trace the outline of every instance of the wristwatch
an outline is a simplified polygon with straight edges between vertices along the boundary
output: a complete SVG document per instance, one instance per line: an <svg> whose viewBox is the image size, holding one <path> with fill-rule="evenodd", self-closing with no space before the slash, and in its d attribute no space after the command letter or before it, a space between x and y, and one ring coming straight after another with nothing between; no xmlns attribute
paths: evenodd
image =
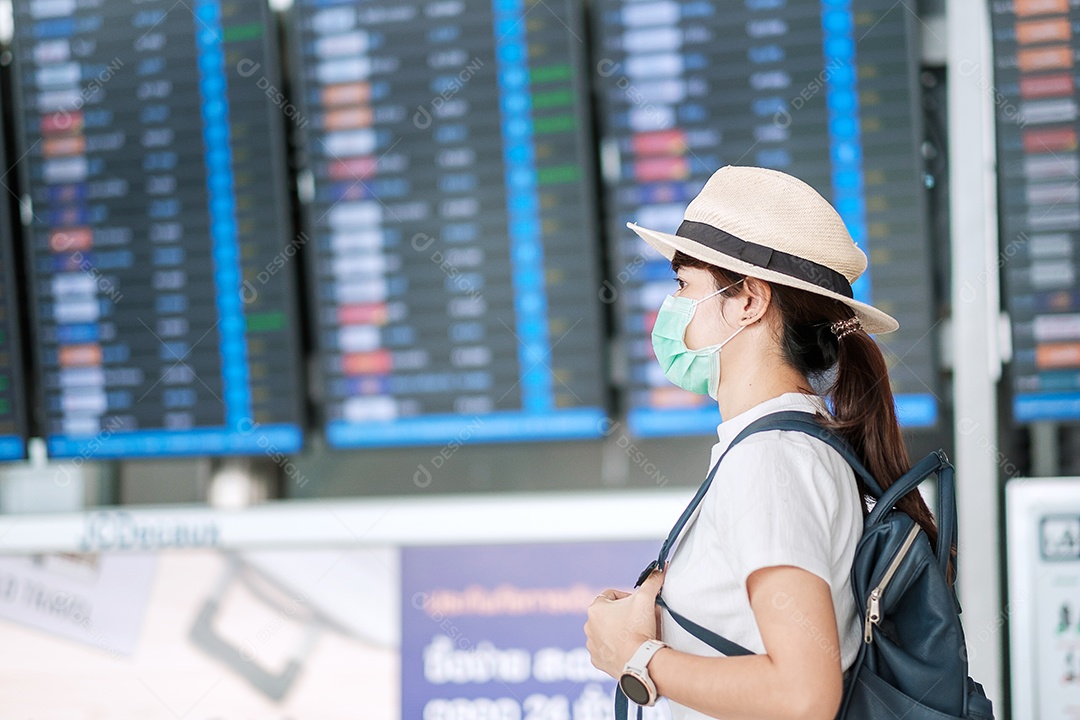
<svg viewBox="0 0 1080 720"><path fill-rule="evenodd" d="M647 665L658 650L668 646L664 642L657 640L646 640L639 647L624 667L622 674L619 680L619 686L628 699L641 706L653 706L658 697L655 685L648 672Z"/></svg>

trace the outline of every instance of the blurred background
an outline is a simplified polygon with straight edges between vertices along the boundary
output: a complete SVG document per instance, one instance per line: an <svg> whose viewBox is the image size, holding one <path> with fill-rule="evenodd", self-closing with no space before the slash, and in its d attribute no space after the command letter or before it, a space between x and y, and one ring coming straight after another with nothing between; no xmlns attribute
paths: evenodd
<svg viewBox="0 0 1080 720"><path fill-rule="evenodd" d="M901 331L880 338L911 456L943 448L959 466L960 583L972 676L986 685L1001 718L1080 718L1080 482L1080 332L1080 211L1075 10L1066 0L738 0L275 0L1 0L0 14L0 472L0 718L215 718L219 717L592 720L611 716L611 682L590 666L581 631L583 609L602 588L631 586L705 473L719 417L714 402L670 386L653 357L648 335L663 297L674 290L670 265L624 226L628 221L671 232L706 179L723 164L775 167L806 180L834 204L871 262L854 294L900 319Z"/></svg>

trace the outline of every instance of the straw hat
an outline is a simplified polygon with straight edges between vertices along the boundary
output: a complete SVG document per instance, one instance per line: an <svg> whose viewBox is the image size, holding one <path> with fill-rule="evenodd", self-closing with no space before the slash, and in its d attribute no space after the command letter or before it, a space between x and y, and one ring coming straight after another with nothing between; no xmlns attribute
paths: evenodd
<svg viewBox="0 0 1080 720"><path fill-rule="evenodd" d="M839 214L823 197L803 181L779 171L756 167L726 166L716 171L686 209L683 222L675 234L660 232L631 223L626 224L670 260L677 250L700 260L737 273L804 290L840 301L851 307L867 333L888 333L900 327L894 318L871 306L853 299L851 285L867 268L867 258L854 242Z"/></svg>

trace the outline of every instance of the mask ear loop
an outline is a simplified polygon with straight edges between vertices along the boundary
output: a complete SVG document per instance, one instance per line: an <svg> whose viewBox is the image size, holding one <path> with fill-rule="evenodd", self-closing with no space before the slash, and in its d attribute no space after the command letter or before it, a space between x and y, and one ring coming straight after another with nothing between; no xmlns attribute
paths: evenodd
<svg viewBox="0 0 1080 720"><path fill-rule="evenodd" d="M715 355L719 350L746 326L742 326L726 339L715 345L695 350L691 350L687 349L690 353L698 355ZM705 297L695 301L691 301L690 315L687 324L693 319L698 304L719 294L742 282L743 278Z"/></svg>
<svg viewBox="0 0 1080 720"><path fill-rule="evenodd" d="M722 293L740 283L744 279L741 279L727 286L716 291L715 292L700 299L692 301L695 307L702 302Z"/></svg>
<svg viewBox="0 0 1080 720"><path fill-rule="evenodd" d="M715 347L711 357L710 373L707 388L709 396L716 401L720 375L721 349L749 325L741 325L735 332Z"/></svg>

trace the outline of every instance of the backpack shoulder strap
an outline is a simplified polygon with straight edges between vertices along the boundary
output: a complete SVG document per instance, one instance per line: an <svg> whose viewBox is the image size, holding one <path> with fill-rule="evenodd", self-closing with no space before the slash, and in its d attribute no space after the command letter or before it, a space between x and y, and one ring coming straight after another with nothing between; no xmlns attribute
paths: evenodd
<svg viewBox="0 0 1080 720"><path fill-rule="evenodd" d="M785 430L801 432L817 437L836 449L841 455L863 479L866 487L878 497L882 494L876 482L865 469L851 448L840 438L823 427L814 414L797 411L784 411L764 416L751 423L735 437L719 458L687 507L676 522L662 546L658 559L651 562L640 575L634 587L640 586L655 568L664 566L674 543L710 487L720 465L727 453L741 441L756 433L772 430ZM690 620L670 608L659 593L655 602L670 614L677 624L690 634L726 656L753 655L752 651ZM628 699L617 686L615 701L615 720L628 720ZM643 712L639 706L637 717L641 720Z"/></svg>
<svg viewBox="0 0 1080 720"><path fill-rule="evenodd" d="M676 540L701 502L712 483L720 465L728 453L743 440L757 433L774 430L783 430L801 432L818 438L833 447L852 467L876 497L881 497L882 493L876 482L847 443L819 423L817 416L811 413L796 411L784 411L767 415L752 422L734 438L718 459L690 502L676 522L662 546L658 558L643 571L635 587L641 584L656 567L663 567Z"/></svg>
<svg viewBox="0 0 1080 720"><path fill-rule="evenodd" d="M800 430L819 438L834 448L851 466L877 500L875 507L866 519L865 525L869 527L881 521L886 513L893 508L900 499L913 490L931 474L936 474L938 505L935 517L939 531L935 552L942 574L946 575L948 563L953 560L953 580L957 575L957 560L951 557L951 548L957 546L958 538L954 468L944 453L940 450L930 454L912 467L884 491L864 466L850 446L841 438L822 426L813 414L798 412L781 412L766 417L774 420L771 429Z"/></svg>
<svg viewBox="0 0 1080 720"><path fill-rule="evenodd" d="M728 453L743 440L756 433L776 429L783 429L782 425L790 424L799 421L813 423L813 416L808 413L784 412L765 416L751 423L737 435L719 457L687 506L676 522L662 546L657 560L649 564L639 577L635 587L639 586L656 567L663 567L677 539L709 489L721 463ZM802 425L795 429L806 431ZM814 423L813 428L819 427Z"/></svg>
<svg viewBox="0 0 1080 720"><path fill-rule="evenodd" d="M767 416L761 420L770 420L769 426L761 429L771 429L799 431L817 438L836 450L852 468L875 498L880 498L884 492L850 445L843 439L822 425L817 415L799 411L784 411Z"/></svg>
<svg viewBox="0 0 1080 720"><path fill-rule="evenodd" d="M695 495L674 525L662 547L657 560L653 561L641 574L635 587L639 586L656 567L663 567L674 544L709 488L724 458L738 443L757 433L773 430L802 432L821 439L839 452L863 478L869 488L880 496L880 488L859 461L852 449L840 438L822 426L814 414L797 411L785 411L767 415L751 423L735 437L718 459ZM708 645L728 656L753 654L753 652L688 619L670 608L659 594L656 603L671 614L673 619L686 631Z"/></svg>
<svg viewBox="0 0 1080 720"><path fill-rule="evenodd" d="M726 656L735 656L750 655L755 654L748 649L692 621L670 608L660 594L658 595L655 603L668 612L679 626L690 634Z"/></svg>

